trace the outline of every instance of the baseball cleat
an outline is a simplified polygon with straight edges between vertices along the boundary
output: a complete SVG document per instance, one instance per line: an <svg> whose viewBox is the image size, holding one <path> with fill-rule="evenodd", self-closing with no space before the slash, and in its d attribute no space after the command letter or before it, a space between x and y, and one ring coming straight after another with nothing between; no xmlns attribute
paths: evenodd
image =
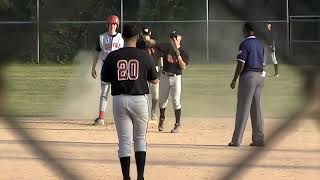
<svg viewBox="0 0 320 180"><path fill-rule="evenodd" d="M174 129L171 130L171 133L180 133L181 129L181 125L177 124L175 124Z"/></svg>
<svg viewBox="0 0 320 180"><path fill-rule="evenodd" d="M279 76L279 74L275 74L274 76L278 78Z"/></svg>
<svg viewBox="0 0 320 180"><path fill-rule="evenodd" d="M260 143L251 143L250 146L264 147L264 143L262 142L258 142Z"/></svg>
<svg viewBox="0 0 320 180"><path fill-rule="evenodd" d="M241 145L237 144L236 144L232 142L231 142L227 145L230 146L235 147L239 147Z"/></svg>
<svg viewBox="0 0 320 180"><path fill-rule="evenodd" d="M94 126L103 125L105 125L104 119L97 118L96 120L95 118L94 125Z"/></svg>
<svg viewBox="0 0 320 180"><path fill-rule="evenodd" d="M266 77L266 71L263 71L261 75L262 77Z"/></svg>
<svg viewBox="0 0 320 180"><path fill-rule="evenodd" d="M163 124L165 119L164 118L160 118L159 121L158 128L159 132L162 132L164 129Z"/></svg>

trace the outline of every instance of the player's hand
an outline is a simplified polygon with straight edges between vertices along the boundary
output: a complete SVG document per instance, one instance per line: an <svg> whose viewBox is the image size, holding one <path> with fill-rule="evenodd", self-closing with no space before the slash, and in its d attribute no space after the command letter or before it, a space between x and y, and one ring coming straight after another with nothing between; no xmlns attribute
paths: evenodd
<svg viewBox="0 0 320 180"><path fill-rule="evenodd" d="M234 89L236 84L236 81L233 80L230 84L231 89Z"/></svg>
<svg viewBox="0 0 320 180"><path fill-rule="evenodd" d="M176 38L172 38L170 41L170 43L174 51L177 51L178 50L177 45L178 47L178 40Z"/></svg>
<svg viewBox="0 0 320 180"><path fill-rule="evenodd" d="M147 46L147 47L152 48L150 47L155 47L156 45L156 41L154 39L150 39L145 41Z"/></svg>
<svg viewBox="0 0 320 180"><path fill-rule="evenodd" d="M92 69L91 74L94 79L98 78L97 77L97 74L95 69Z"/></svg>

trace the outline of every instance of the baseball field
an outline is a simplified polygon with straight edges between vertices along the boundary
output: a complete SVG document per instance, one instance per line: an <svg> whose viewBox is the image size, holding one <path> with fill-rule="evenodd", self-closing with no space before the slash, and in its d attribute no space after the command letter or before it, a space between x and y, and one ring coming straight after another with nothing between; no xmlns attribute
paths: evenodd
<svg viewBox="0 0 320 180"><path fill-rule="evenodd" d="M17 64L8 66L6 70L6 80L7 87L6 102L9 113L18 116L19 127L10 126L2 117L0 121L0 179L66 179L60 174L52 170L53 160L43 159L29 146L35 142L55 156L55 161L60 162L72 173L83 179L121 179L121 172L117 156L117 138L115 128L112 122L111 107L109 102L107 113L108 126L96 127L90 126L97 113L99 90L99 81L91 78L89 72L89 62L81 61L76 65L21 65ZM173 134L169 133L174 124L172 110L172 106L169 106L168 117L165 127L165 133L158 133L155 122L150 122L148 137L148 155L145 178L149 180L162 180L181 179L186 180L219 179L245 155L257 149L247 145L251 142L251 126L249 120L246 129L242 146L237 148L225 146L230 140L234 125L234 118L236 103L236 91L230 89L229 84L234 72L234 64L192 65L192 63L183 75L182 89L183 125L181 134ZM264 147L265 153L256 161L246 165L244 171L234 179L279 179L283 180L302 179L320 179L320 140L319 129L316 125L315 120L306 119L283 134L275 144L268 144ZM273 70L271 65L267 67L268 72L263 93L263 111L265 119L265 128L266 136L271 135L278 125L301 106L303 99L301 90L304 81L294 67L287 65L280 65L280 78L272 78ZM35 141L27 141L16 133L22 130L29 132ZM133 180L135 176L135 166L133 157L131 170Z"/></svg>

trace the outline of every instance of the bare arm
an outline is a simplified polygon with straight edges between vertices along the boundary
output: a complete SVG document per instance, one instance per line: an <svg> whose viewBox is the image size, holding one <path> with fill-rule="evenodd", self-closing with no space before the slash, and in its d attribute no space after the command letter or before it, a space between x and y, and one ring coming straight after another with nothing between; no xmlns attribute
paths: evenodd
<svg viewBox="0 0 320 180"><path fill-rule="evenodd" d="M92 70L91 71L92 77L96 79L97 77L96 70L95 70L98 60L98 54L100 54L96 51L93 52L93 57Z"/></svg>
<svg viewBox="0 0 320 180"><path fill-rule="evenodd" d="M235 87L236 82L238 78L242 72L244 68L244 65L245 63L238 61L235 71L233 79L230 85L230 86L233 90Z"/></svg>
<svg viewBox="0 0 320 180"><path fill-rule="evenodd" d="M186 64L183 60L180 54L179 50L177 50L176 53L178 60L179 65L182 70L185 70L187 65Z"/></svg>

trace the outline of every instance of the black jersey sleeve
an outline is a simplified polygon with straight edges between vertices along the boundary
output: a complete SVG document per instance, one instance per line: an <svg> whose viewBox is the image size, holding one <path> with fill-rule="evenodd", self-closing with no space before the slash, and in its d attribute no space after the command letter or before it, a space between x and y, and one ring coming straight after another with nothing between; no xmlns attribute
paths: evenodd
<svg viewBox="0 0 320 180"><path fill-rule="evenodd" d="M109 54L103 64L101 71L101 81L104 82L110 83L112 79L112 66L111 68L112 64L111 63L112 59L112 55L110 54Z"/></svg>
<svg viewBox="0 0 320 180"><path fill-rule="evenodd" d="M100 42L99 37L96 44L96 46L95 50L98 52L102 52L100 51L102 50L100 46Z"/></svg>
<svg viewBox="0 0 320 180"><path fill-rule="evenodd" d="M146 43L142 38L141 36L140 36L136 44L136 46L138 49L145 50L147 48Z"/></svg>
<svg viewBox="0 0 320 180"><path fill-rule="evenodd" d="M155 47L156 47L157 50L163 54L166 54L169 50L171 46L169 43L156 43Z"/></svg>
<svg viewBox="0 0 320 180"><path fill-rule="evenodd" d="M186 64L187 66L189 63L189 59L190 57L188 53L182 49L179 49L180 54L183 60Z"/></svg>
<svg viewBox="0 0 320 180"><path fill-rule="evenodd" d="M147 66L147 80L150 81L148 80L153 80L157 79L157 74L154 61L153 61L151 56L147 54L146 53L145 58Z"/></svg>

